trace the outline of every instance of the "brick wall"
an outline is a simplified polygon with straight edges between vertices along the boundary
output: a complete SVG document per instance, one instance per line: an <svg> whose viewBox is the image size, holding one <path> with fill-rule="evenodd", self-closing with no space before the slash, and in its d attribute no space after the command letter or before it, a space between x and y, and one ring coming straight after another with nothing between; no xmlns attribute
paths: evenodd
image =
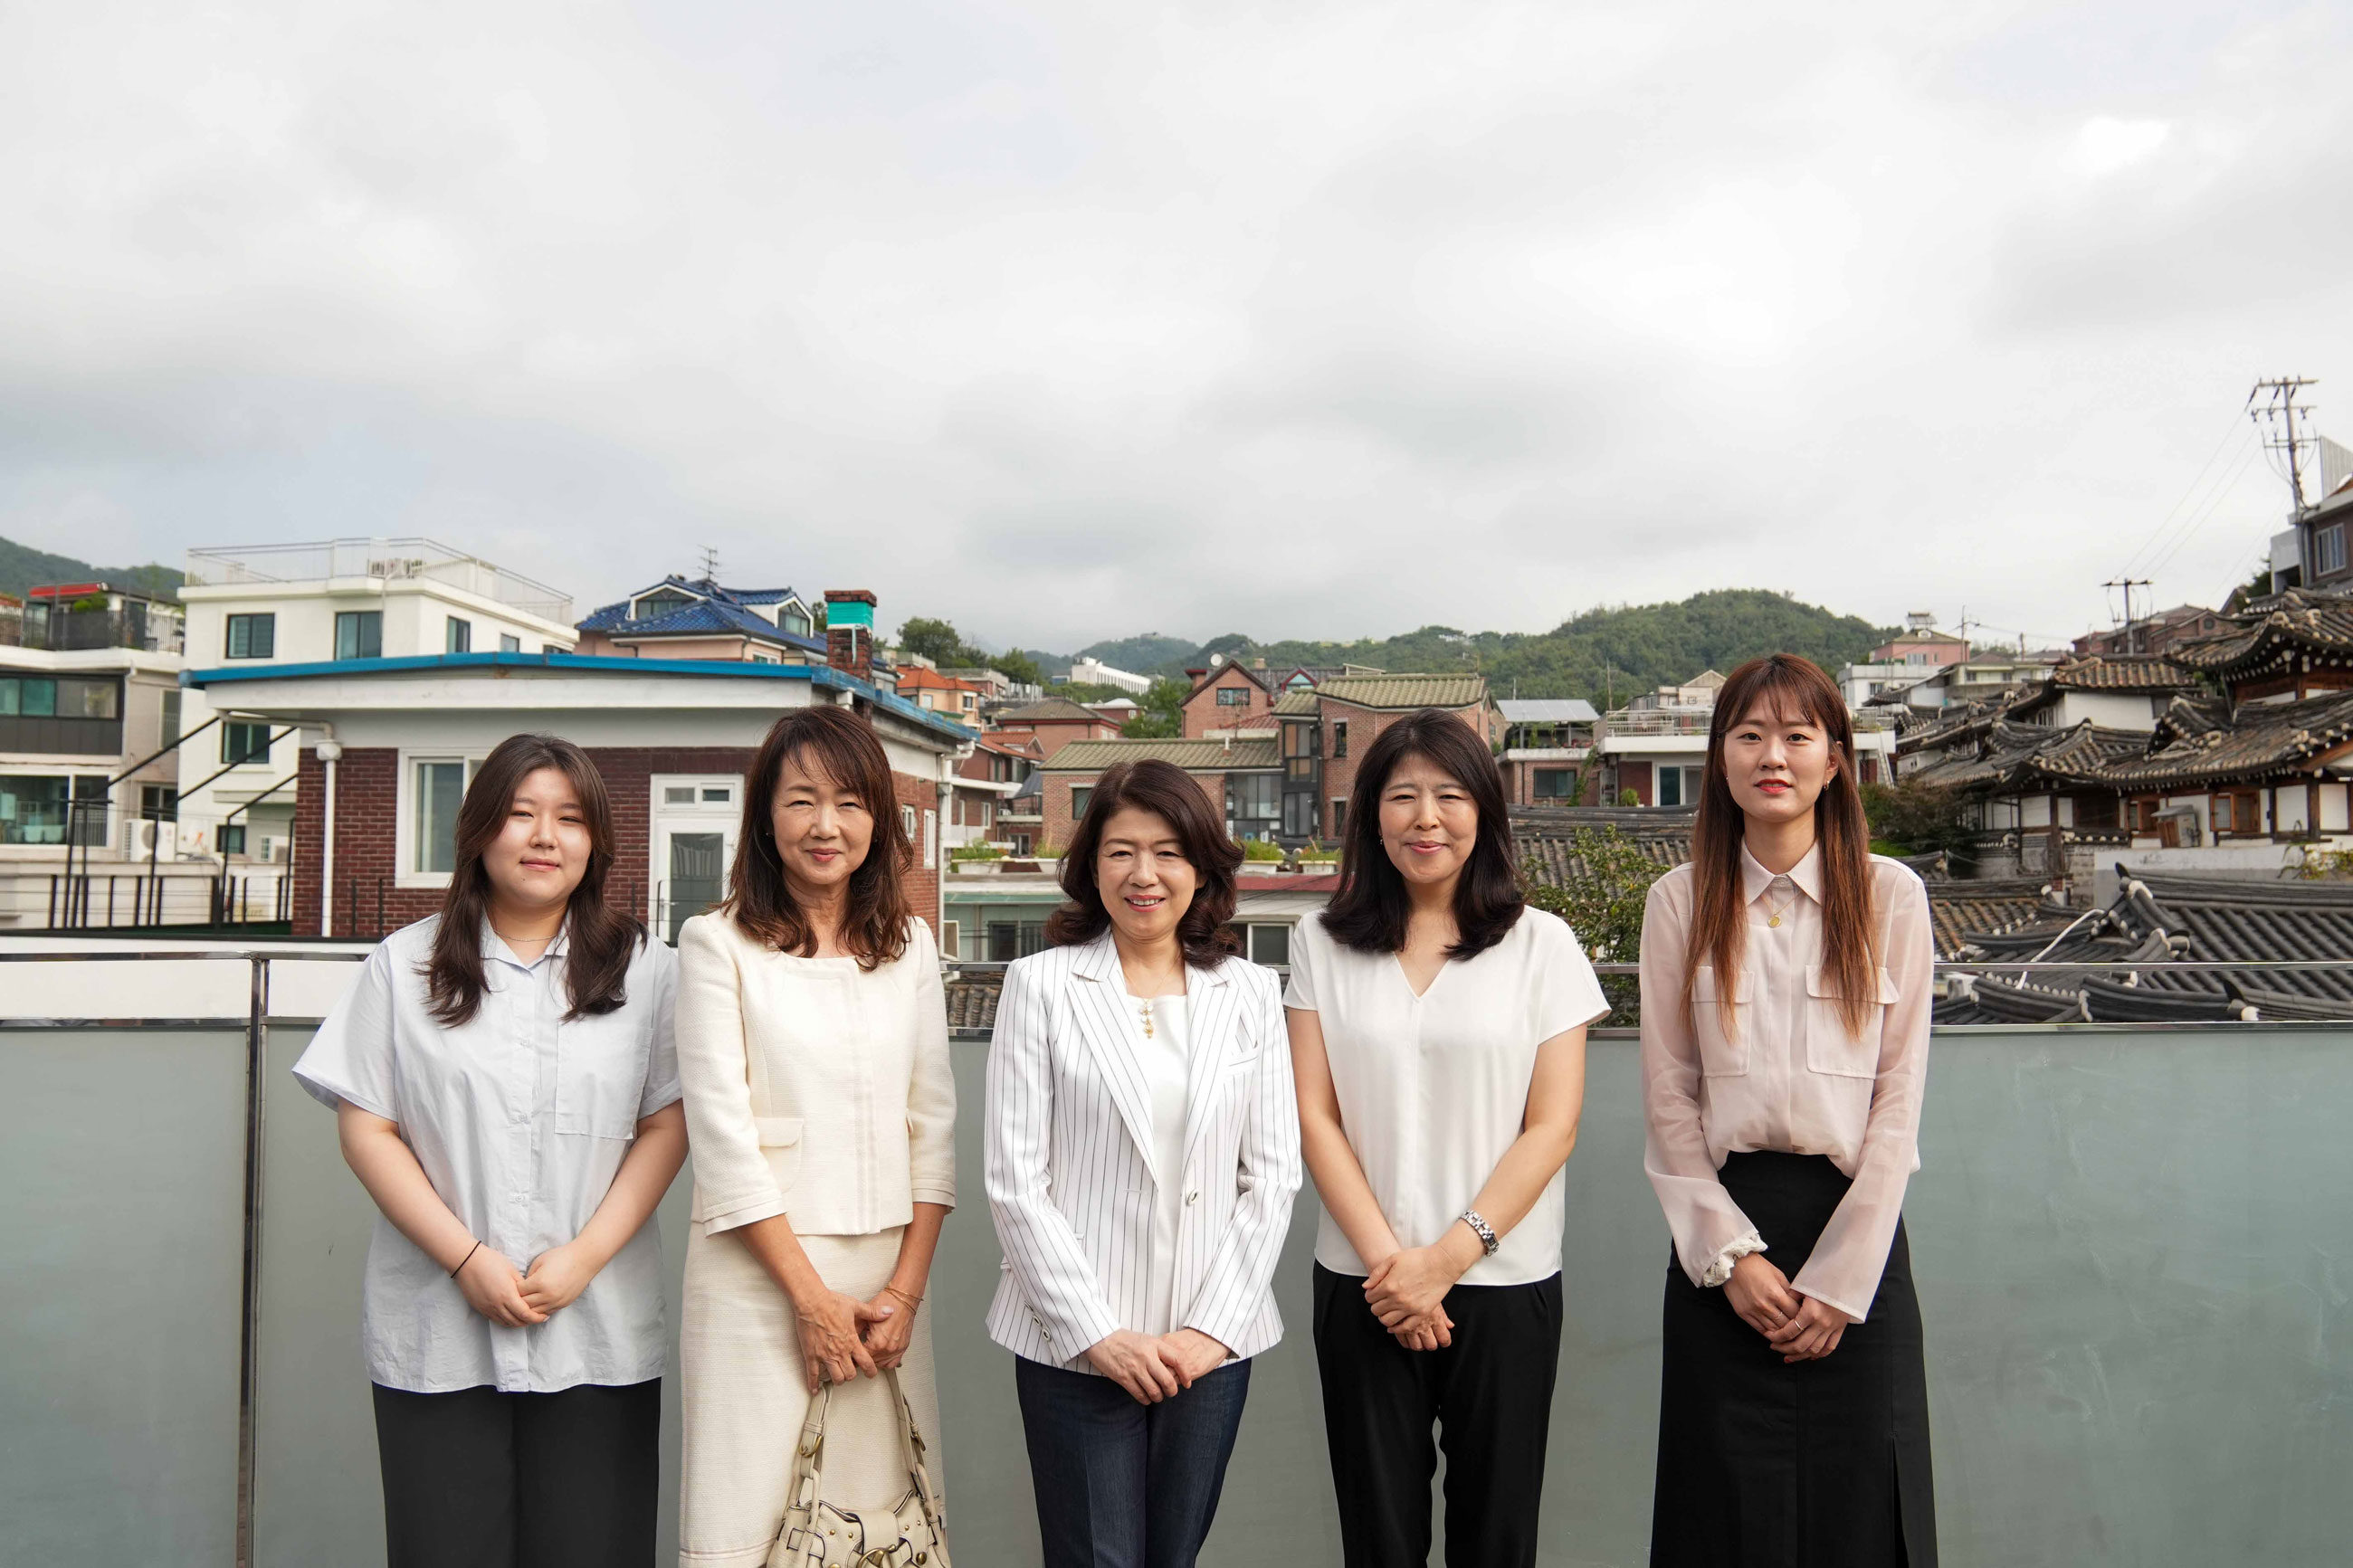
<svg viewBox="0 0 2353 1568"><path fill-rule="evenodd" d="M1273 700L1253 677L1229 664L1190 693L1181 708L1181 734L1187 738L1200 738L1219 730L1271 727ZM1247 692L1247 702L1229 706L1220 706L1215 692L1228 688Z"/></svg>
<svg viewBox="0 0 2353 1568"><path fill-rule="evenodd" d="M438 912L445 900L442 889L396 888L397 752L388 748L345 748L338 765L333 925L332 936L375 936ZM645 916L650 826L650 777L656 773L745 774L755 753L745 748L590 748L588 754L606 781L615 823L616 865L608 881L608 898L641 919ZM321 846L324 772L313 751L305 748L298 771L295 828L298 843ZM321 935L320 855L307 848L297 872L292 917L296 934ZM933 782L894 773L898 802L916 808L916 853L921 855L923 813L937 809ZM939 879L934 868L923 865L907 879L908 895L917 913L937 927Z"/></svg>
<svg viewBox="0 0 2353 1568"><path fill-rule="evenodd" d="M1377 710L1326 699L1321 703L1322 743L1324 759L1323 786L1317 810L1318 828L1315 836L1327 846L1335 843L1340 833L1332 802L1352 800L1358 762L1377 736L1393 724L1409 716L1409 710ZM1491 741L1486 729L1486 710L1483 706L1451 710L1486 741ZM1335 757L1336 726L1345 722L1347 728L1347 756Z"/></svg>
<svg viewBox="0 0 2353 1568"><path fill-rule="evenodd" d="M1037 847L1067 847L1074 836L1077 816L1071 809L1071 789L1091 787L1098 775L1085 773L1049 773L1043 779L1043 828L1038 832ZM1224 772L1187 772L1200 787L1220 824L1224 821L1226 795L1226 775Z"/></svg>

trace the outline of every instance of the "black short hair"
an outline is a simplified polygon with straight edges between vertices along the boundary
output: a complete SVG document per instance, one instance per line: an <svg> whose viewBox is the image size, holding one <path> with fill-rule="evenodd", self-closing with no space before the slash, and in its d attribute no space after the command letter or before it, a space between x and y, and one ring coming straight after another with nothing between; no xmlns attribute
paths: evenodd
<svg viewBox="0 0 2353 1568"><path fill-rule="evenodd" d="M1324 916L1324 929L1341 944L1364 952L1398 952L1404 947L1410 905L1405 881L1380 842L1379 803L1391 775L1407 756L1421 756L1465 785L1479 818L1476 841L1457 885L1453 905L1459 937L1447 956L1465 960L1496 944L1508 933L1525 909L1525 900L1512 839L1500 770L1481 735L1462 717L1441 709L1416 710L1380 731L1360 759L1352 789L1344 838L1341 884Z"/></svg>
<svg viewBox="0 0 2353 1568"><path fill-rule="evenodd" d="M1112 925L1096 878L1095 862L1106 823L1121 810L1131 808L1148 811L1171 826L1199 879L1194 897L1178 922L1177 936L1188 965L1213 969L1239 950L1239 940L1228 927L1237 906L1236 873L1244 857L1212 808L1201 784L1181 769L1157 758L1114 763L1095 783L1085 812L1061 860L1060 884L1071 903L1057 910L1049 919L1046 933L1050 944L1070 945L1092 941Z"/></svg>

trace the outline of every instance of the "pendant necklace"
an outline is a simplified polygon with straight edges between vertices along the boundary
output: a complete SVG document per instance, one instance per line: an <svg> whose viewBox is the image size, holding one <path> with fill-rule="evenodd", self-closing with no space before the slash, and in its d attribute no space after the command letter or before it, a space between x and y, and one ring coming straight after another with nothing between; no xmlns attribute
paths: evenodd
<svg viewBox="0 0 2353 1568"><path fill-rule="evenodd" d="M1141 1000L1140 1005L1140 1020L1145 1037L1148 1039L1155 1038L1155 1027L1152 1005L1150 1000Z"/></svg>
<svg viewBox="0 0 2353 1568"><path fill-rule="evenodd" d="M1782 916L1794 907L1799 895L1798 890L1793 888L1788 900L1778 909L1768 907L1767 911L1768 918L1767 921L1768 928L1778 929L1782 923Z"/></svg>

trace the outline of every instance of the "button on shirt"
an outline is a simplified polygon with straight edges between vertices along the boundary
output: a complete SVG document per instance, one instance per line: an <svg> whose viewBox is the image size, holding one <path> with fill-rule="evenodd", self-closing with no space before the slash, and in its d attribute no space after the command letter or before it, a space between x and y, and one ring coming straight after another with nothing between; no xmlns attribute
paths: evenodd
<svg viewBox="0 0 2353 1568"><path fill-rule="evenodd" d="M1432 1245L1469 1209L1524 1125L1538 1047L1548 1039L1606 1017L1609 1006L1574 933L1557 916L1529 907L1499 943L1471 958L1447 961L1423 994L1415 994L1398 954L1345 948L1327 933L1321 914L1301 921L1294 940L1286 1005L1317 1013L1345 1134L1382 1212L1402 1247ZM1493 1255L1480 1258L1461 1279L1468 1286L1523 1284L1548 1279L1561 1268L1565 1166ZM1321 1219L1315 1256L1331 1271L1362 1278L1370 1272L1328 1211Z"/></svg>
<svg viewBox="0 0 2353 1568"><path fill-rule="evenodd" d="M1174 1291L1177 1237L1187 1194L1183 1179L1187 1126L1187 1116L1190 1060L1187 996L1178 994L1146 999L1126 994L1127 1014L1151 1101L1155 1169L1162 1174L1155 1193L1143 1333L1166 1334L1176 1327ZM1148 1013L1153 1023L1147 1036L1143 1020Z"/></svg>
<svg viewBox="0 0 2353 1568"><path fill-rule="evenodd" d="M1678 868L1652 885L1646 910L1641 961L1642 1064L1647 1119L1646 1167L1673 1234L1679 1260L1695 1285L1721 1284L1727 1256L1768 1248L1717 1177L1728 1153L1767 1150L1828 1156L1853 1183L1791 1284L1860 1321L1874 1298L1911 1172L1918 1167L1917 1133L1928 1047L1934 952L1926 894L1919 879L1897 860L1871 858L1879 969L1862 1031L1851 1036L1841 1017L1839 984L1823 967L1822 876L1818 849L1778 877L1742 848L1742 890L1747 916L1742 963L1729 987L1707 964L1693 970L1691 1018L1682 1009L1694 889L1692 868Z"/></svg>
<svg viewBox="0 0 2353 1568"><path fill-rule="evenodd" d="M658 941L641 946L626 972L626 1003L611 1013L565 1020L567 936L561 933L536 963L523 963L485 925L481 941L486 987L474 1018L453 1028L432 1017L423 973L439 916L394 932L377 949L292 1069L304 1089L331 1108L343 1101L396 1123L438 1194L477 1237L525 1270L536 1255L575 1237L606 1196L643 1118L681 1098L671 1032L676 957ZM538 1326L496 1326L474 1311L445 1269L378 1214L363 1279L363 1340L371 1381L394 1389L429 1394L487 1385L503 1392L552 1392L585 1384L628 1384L662 1375L667 1352L659 1239L650 1217L572 1303Z"/></svg>

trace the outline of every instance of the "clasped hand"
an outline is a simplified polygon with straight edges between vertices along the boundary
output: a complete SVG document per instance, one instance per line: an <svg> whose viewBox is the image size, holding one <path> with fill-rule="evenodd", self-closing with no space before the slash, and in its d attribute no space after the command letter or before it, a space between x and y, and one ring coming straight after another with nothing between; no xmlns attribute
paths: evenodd
<svg viewBox="0 0 2353 1568"><path fill-rule="evenodd" d="M1852 1321L1840 1310L1795 1290L1782 1272L1761 1254L1751 1253L1739 1258L1723 1289L1736 1314L1783 1354L1785 1364L1826 1357L1838 1347L1845 1327Z"/></svg>
<svg viewBox="0 0 2353 1568"><path fill-rule="evenodd" d="M1089 1362L1141 1404L1154 1405L1174 1397L1224 1363L1229 1353L1228 1346L1198 1330L1183 1329L1158 1337L1127 1330L1117 1331L1091 1346L1086 1353Z"/></svg>
<svg viewBox="0 0 2353 1568"><path fill-rule="evenodd" d="M1453 1325L1443 1306L1444 1299L1463 1272L1441 1247L1400 1249L1374 1267L1363 1288L1367 1306L1398 1342L1409 1350L1427 1351L1451 1347Z"/></svg>

